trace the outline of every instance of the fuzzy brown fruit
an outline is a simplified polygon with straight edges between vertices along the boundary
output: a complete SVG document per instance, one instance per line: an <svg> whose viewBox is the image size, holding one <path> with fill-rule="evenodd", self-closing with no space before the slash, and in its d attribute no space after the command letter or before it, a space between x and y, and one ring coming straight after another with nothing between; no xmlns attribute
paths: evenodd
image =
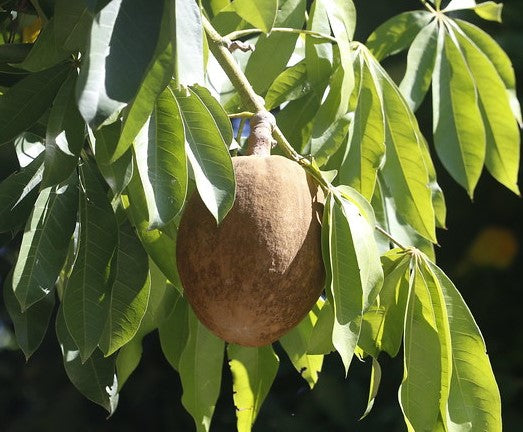
<svg viewBox="0 0 523 432"><path fill-rule="evenodd" d="M321 192L300 165L284 157L251 155L232 158L237 184L235 205L218 227L196 192L189 200L180 223L177 244L178 269L186 297L198 318L214 333L228 342L246 346L262 346L273 342L299 323L317 301L324 285L324 269L321 252Z"/></svg>

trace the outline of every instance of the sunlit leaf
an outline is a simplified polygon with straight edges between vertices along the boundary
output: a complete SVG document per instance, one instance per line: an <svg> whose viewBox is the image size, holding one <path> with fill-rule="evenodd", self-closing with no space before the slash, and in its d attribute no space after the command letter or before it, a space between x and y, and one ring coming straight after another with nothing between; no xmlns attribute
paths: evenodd
<svg viewBox="0 0 523 432"><path fill-rule="evenodd" d="M375 57L379 60L407 49L421 29L425 27L433 17L429 11L411 11L402 13L388 20L377 28L368 38L366 44Z"/></svg>
<svg viewBox="0 0 523 432"><path fill-rule="evenodd" d="M230 367L233 378L233 395L237 419L237 428L238 432L250 432L262 404L269 391L277 372L279 364L279 360L271 345L260 347L244 347L230 344L227 348L227 353Z"/></svg>
<svg viewBox="0 0 523 432"><path fill-rule="evenodd" d="M298 99L306 94L311 89L307 79L308 75L308 66L303 60L295 65L283 71L274 81L269 88L265 97L265 105L268 111L269 110L273 109L285 102Z"/></svg>
<svg viewBox="0 0 523 432"><path fill-rule="evenodd" d="M381 371L381 367L376 359L373 356L372 361L371 374L369 388L369 395L366 409L360 420L364 418L369 414L372 409L379 387L381 379L382 372Z"/></svg>
<svg viewBox="0 0 523 432"><path fill-rule="evenodd" d="M152 57L157 43L164 3L160 1L151 2L144 0L111 0L95 16L84 55L76 89L79 109L86 122L95 129L120 110L136 95ZM134 41L139 34L140 44Z"/></svg>
<svg viewBox="0 0 523 432"><path fill-rule="evenodd" d="M334 322L334 310L328 299L324 300L321 299L317 301L323 303L316 322L310 336L307 349L307 353L311 355L328 354L336 350L335 349L332 343L332 333Z"/></svg>
<svg viewBox="0 0 523 432"><path fill-rule="evenodd" d="M250 0L234 0L233 5L234 9L238 15L251 24L266 33L269 33L274 24L278 10L278 0L260 0L253 2Z"/></svg>
<svg viewBox="0 0 523 432"><path fill-rule="evenodd" d="M184 126L179 107L171 89L167 87L159 96L150 117L134 141L133 146L139 176L144 189L148 213L149 229L159 228L167 224L180 212L186 197L188 176L185 148Z"/></svg>
<svg viewBox="0 0 523 432"><path fill-rule="evenodd" d="M220 391L222 366L224 353L224 342L208 330L196 317L191 309L188 314L189 336L179 361L179 371L183 389L182 404L193 418L198 432L209 430L217 399Z"/></svg>

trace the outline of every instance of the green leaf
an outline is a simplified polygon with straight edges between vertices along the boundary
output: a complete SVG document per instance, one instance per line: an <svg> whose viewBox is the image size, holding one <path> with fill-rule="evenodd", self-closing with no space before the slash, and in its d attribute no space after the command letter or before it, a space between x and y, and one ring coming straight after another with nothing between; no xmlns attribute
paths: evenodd
<svg viewBox="0 0 523 432"><path fill-rule="evenodd" d="M77 108L74 93L76 78L76 73L72 72L68 76L56 96L50 111L47 127L46 136L46 143L43 178L42 182L43 186L51 186L59 183L68 178L78 165L78 158L83 147L84 142L85 128L83 120Z"/></svg>
<svg viewBox="0 0 523 432"><path fill-rule="evenodd" d="M250 432L258 414L261 406L268 393L276 375L279 365L279 359L271 345L260 347L244 347L230 344L227 348L227 353L229 361L229 365L233 378L233 395L237 419L237 428L238 432Z"/></svg>
<svg viewBox="0 0 523 432"><path fill-rule="evenodd" d="M35 201L38 195L38 186L41 181L43 172L43 163L44 155L40 154L34 161L29 164L18 172L11 175L0 183L0 232L6 232L12 230L18 230L25 222L32 210Z"/></svg>
<svg viewBox="0 0 523 432"><path fill-rule="evenodd" d="M187 302L181 294L176 291L176 298L174 307L169 315L159 327L159 334L162 350L166 359L175 370L179 370L179 364L181 355L186 345L189 333L189 326L188 319L189 307Z"/></svg>
<svg viewBox="0 0 523 432"><path fill-rule="evenodd" d="M168 279L177 286L181 287L177 270L176 261L176 239L157 229L149 230L149 225L146 200L145 194L137 173L135 168L134 174L127 188L128 197L122 197L129 216L145 249L150 257Z"/></svg>
<svg viewBox="0 0 523 432"><path fill-rule="evenodd" d="M56 45L63 48L68 51L80 51L84 48L93 18L93 15L83 0L55 0L54 18L55 26L54 33Z"/></svg>
<svg viewBox="0 0 523 432"><path fill-rule="evenodd" d="M204 84L205 61L204 60L204 41L200 10L197 2L181 0L170 1L171 8L172 42L175 53L175 80L177 84L185 85Z"/></svg>
<svg viewBox="0 0 523 432"><path fill-rule="evenodd" d="M244 72L257 94L264 94L279 74L285 69L291 56L294 51L298 35L291 33L282 33L274 32L269 35L260 35L256 43L256 48L249 58ZM274 26L276 27L299 28L303 27L306 8L306 0L280 0L280 6ZM266 60L270 58L270 63Z"/></svg>
<svg viewBox="0 0 523 432"><path fill-rule="evenodd" d="M435 20L423 28L417 35L413 41L408 52L407 63L407 69L399 87L409 106L414 111L417 109L423 100L428 90L432 80L432 76L435 63L437 49L438 31L438 25Z"/></svg>
<svg viewBox="0 0 523 432"><path fill-rule="evenodd" d="M235 0L232 4L235 11L239 16L257 28L261 29L265 33L269 33L274 25L278 9L278 0L260 0L253 2L250 0Z"/></svg>
<svg viewBox="0 0 523 432"><path fill-rule="evenodd" d="M12 271L4 279L3 295L5 307L13 323L15 332L16 340L20 348L24 353L26 360L38 349L45 335L54 308L55 300L54 289L40 301L34 304L23 312L21 310L20 305L13 291L12 280Z"/></svg>
<svg viewBox="0 0 523 432"><path fill-rule="evenodd" d="M335 317L333 331L333 344L340 354L347 373L361 329L361 320L364 308L373 302L372 293L376 293L376 287L381 285L383 278L383 274L373 234L373 230L368 223L360 214L356 206L343 198L335 198L330 194L325 205L329 208L329 223L325 233L328 237L328 249L331 280L327 292L334 307Z"/></svg>
<svg viewBox="0 0 523 432"><path fill-rule="evenodd" d="M435 149L443 164L454 179L463 186L471 197L481 174L485 157L486 148L485 131L477 98L477 92L473 77L464 57L455 40L441 29L440 36L444 41L440 42L441 49L437 57L433 80L433 125Z"/></svg>
<svg viewBox="0 0 523 432"><path fill-rule="evenodd" d="M62 351L64 366L67 376L73 384L85 397L103 407L111 416L116 409L118 402L118 380L115 373L115 356L104 358L102 354L99 350L95 350L89 358L85 362L81 361L79 351L66 325L63 308L60 306L56 321L56 333Z"/></svg>
<svg viewBox="0 0 523 432"><path fill-rule="evenodd" d="M381 368L377 360L373 356L372 360L372 364L370 381L369 390L369 395L366 409L360 420L364 418L369 414L372 409L379 387L381 379L382 371L381 373Z"/></svg>
<svg viewBox="0 0 523 432"><path fill-rule="evenodd" d="M517 185L519 164L520 133L515 119L512 114L510 105L503 82L497 73L495 68L486 55L469 39L456 32L456 36L465 59L474 80L478 96L478 101L481 112L486 133L486 152L485 165L492 175L499 181L519 196L519 189Z"/></svg>
<svg viewBox="0 0 523 432"><path fill-rule="evenodd" d="M307 353L311 355L328 354L336 350L335 349L332 343L332 333L334 322L334 310L328 299L324 300L320 298L317 303L317 308L321 303L321 308L315 325L311 332L307 349Z"/></svg>
<svg viewBox="0 0 523 432"><path fill-rule="evenodd" d="M409 257L397 249L393 249L381 257L384 273L384 282L376 302L367 310L363 316L361 335L358 344L365 352L377 358L381 351L387 352L391 357L395 357L399 351L401 344L404 330L403 325L409 290Z"/></svg>
<svg viewBox="0 0 523 432"><path fill-rule="evenodd" d="M76 89L79 109L84 119L95 130L134 98L140 86L153 55L158 38L164 3L159 1L151 2L144 0L112 0L97 13L92 24L89 38L82 63ZM135 43L138 34L140 43Z"/></svg>
<svg viewBox="0 0 523 432"><path fill-rule="evenodd" d="M180 109L185 129L186 150L188 159L191 165L199 194L205 204L218 223L221 222L233 205L235 194L235 180L233 168L227 145L212 114L199 96L192 89L187 89L187 94L182 90L175 90L175 97Z"/></svg>
<svg viewBox="0 0 523 432"><path fill-rule="evenodd" d="M366 44L377 60L381 60L388 56L398 53L408 48L418 33L433 19L433 15L429 11L413 11L405 12L391 18L377 28L368 38Z"/></svg>
<svg viewBox="0 0 523 432"><path fill-rule="evenodd" d="M137 91L136 95L130 103L124 113L122 128L117 145L111 149L110 156L111 161L115 161L123 155L131 145L137 135L149 117L156 101L161 92L166 88L172 78L174 71L174 62L173 51L170 36L170 29L168 19L168 14L164 13L161 23L160 33L153 58Z"/></svg>
<svg viewBox="0 0 523 432"><path fill-rule="evenodd" d="M55 36L56 30L56 24L54 19L51 19L45 24L32 48L23 62L17 65L20 68L33 72L38 72L51 67L65 60L68 56L68 52L63 49L63 46L57 44Z"/></svg>
<svg viewBox="0 0 523 432"><path fill-rule="evenodd" d="M14 138L22 132L30 128L44 113L50 105L63 81L70 69L67 65L61 64L52 68L44 70L40 72L34 73L21 80L0 96L0 144L8 141Z"/></svg>
<svg viewBox="0 0 523 432"><path fill-rule="evenodd" d="M25 167L35 160L38 155L42 153L45 149L44 138L30 132L24 132L14 139L14 144L15 150L18 161L21 168Z"/></svg>
<svg viewBox="0 0 523 432"><path fill-rule="evenodd" d="M421 133L415 117L399 90L390 77L376 61L367 56L367 62L377 84L381 90L384 107L384 119L386 120L385 137L386 158L382 171L387 185L390 189L402 218L424 237L436 243L435 228L435 217L431 197L427 167L419 162L423 160L423 152L420 140Z"/></svg>
<svg viewBox="0 0 523 432"><path fill-rule="evenodd" d="M317 112L312 123L310 151L319 166L323 165L327 162L328 158L338 150L346 136L349 128L350 114L347 114L348 104L348 97L350 94L345 86L345 72L343 68L339 67L333 75L329 87L329 92Z"/></svg>
<svg viewBox="0 0 523 432"><path fill-rule="evenodd" d="M312 390L318 380L318 374L321 370L323 362L323 355L312 355L308 353L309 344L313 330L318 318L321 309L316 305L300 323L289 332L282 336L279 341L296 369L307 382Z"/></svg>
<svg viewBox="0 0 523 432"><path fill-rule="evenodd" d="M295 149L300 153L310 153L310 138L312 131L312 127L314 119L320 105L321 100L313 91L303 97L290 102L280 111L276 115L277 124L280 128L282 132Z"/></svg>
<svg viewBox="0 0 523 432"><path fill-rule="evenodd" d="M171 89L167 87L158 98L150 118L145 124L133 143L134 153L139 175L145 194L148 212L149 230L165 226L180 212L186 197L188 176L185 149L184 127L179 107Z"/></svg>
<svg viewBox="0 0 523 432"><path fill-rule="evenodd" d="M83 363L87 360L99 343L106 321L104 313L107 298L110 294L108 267L116 247L118 229L114 213L103 189L96 176L91 163L86 161L80 168L80 179L81 183L79 203L79 244L76 259L65 290L63 300L64 317L69 331L79 350Z"/></svg>
<svg viewBox="0 0 523 432"><path fill-rule="evenodd" d="M212 333L198 321L191 309L188 314L189 336L179 361L179 371L183 389L182 404L194 419L197 431L209 431L210 426L216 403L220 390L224 348L224 342Z"/></svg>
<svg viewBox="0 0 523 432"><path fill-rule="evenodd" d="M190 87L193 92L197 95L209 111L215 121L223 140L228 148L229 148L233 140L233 130L231 122L223 107L207 88L199 85L195 85Z"/></svg>
<svg viewBox="0 0 523 432"><path fill-rule="evenodd" d="M433 262L428 262L429 267L440 286L443 293L448 314L452 348L452 376L446 416L447 430L451 432L480 429L484 430L501 431L501 405L499 392L486 350L485 344L479 329L462 297L454 285L442 271Z"/></svg>
<svg viewBox="0 0 523 432"><path fill-rule="evenodd" d="M354 65L361 69L359 84L357 89L358 101L349 130L349 138L339 170L339 182L353 187L369 200L371 199L375 186L378 169L382 163L385 151L385 134L382 102L371 73L367 65L363 61L359 61Z"/></svg>
<svg viewBox="0 0 523 432"><path fill-rule="evenodd" d="M449 12L459 10L468 9L472 9L477 15L486 20L499 22L500 24L502 20L501 14L502 16L503 3L497 3L493 1L487 1L477 4L475 0L452 0L442 12Z"/></svg>
<svg viewBox="0 0 523 432"><path fill-rule="evenodd" d="M132 339L138 330L146 310L149 298L151 281L150 280L147 255L131 226L126 220L118 229L118 245L116 255L113 259L114 273L111 289L106 305L106 314L107 318L100 342L100 347L105 356L109 356Z"/></svg>
<svg viewBox="0 0 523 432"><path fill-rule="evenodd" d="M28 43L3 43L0 47L0 63L9 63L14 64L22 62L27 56L31 49L34 44Z"/></svg>
<svg viewBox="0 0 523 432"><path fill-rule="evenodd" d="M322 96L333 69L333 47L331 42L319 39L319 38L306 35L305 40L305 61L307 78L311 86L318 96ZM322 0L315 0L312 5L307 23L307 30L325 34L330 34L331 30L327 13L328 1Z"/></svg>
<svg viewBox="0 0 523 432"><path fill-rule="evenodd" d="M131 180L133 173L133 158L132 151L129 150L115 161L111 163L111 155L114 154L114 150L119 143L121 122L115 122L97 130L94 134L90 133L90 139L98 168L104 179L109 186L115 198L121 195Z"/></svg>
<svg viewBox="0 0 523 432"><path fill-rule="evenodd" d="M441 351L436 320L430 294L419 268L415 266L410 279L410 290L405 322L404 351L404 375L399 394L400 403L409 432L434 430L438 417L440 407L441 379Z"/></svg>
<svg viewBox="0 0 523 432"><path fill-rule="evenodd" d="M523 122L521 114L521 108L517 97L516 90L515 73L509 57L492 37L479 28L465 21L457 19L455 21L460 28L473 43L488 57L490 62L493 64L506 87L509 97L512 110L520 126L523 127Z"/></svg>
<svg viewBox="0 0 523 432"><path fill-rule="evenodd" d="M277 77L268 90L265 99L265 105L269 111L270 110L280 106L282 103L298 99L308 93L309 89L309 84L307 80L307 69L305 61L301 61L295 65L286 69Z"/></svg>
<svg viewBox="0 0 523 432"><path fill-rule="evenodd" d="M52 292L61 269L64 264L67 255L72 234L75 228L78 203L78 185L76 175L72 175L66 182L57 186L43 189L38 196L31 215L26 225L17 261L14 268L12 284L15 295L24 311L32 305L48 295Z"/></svg>

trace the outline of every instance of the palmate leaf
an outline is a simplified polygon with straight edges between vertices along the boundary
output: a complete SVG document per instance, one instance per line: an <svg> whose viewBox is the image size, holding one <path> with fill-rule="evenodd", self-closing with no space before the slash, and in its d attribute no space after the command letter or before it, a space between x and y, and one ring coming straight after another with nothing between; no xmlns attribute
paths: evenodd
<svg viewBox="0 0 523 432"><path fill-rule="evenodd" d="M224 352L224 342L208 330L196 317L191 309L188 314L189 332L188 339L179 361L179 371L183 389L182 404L194 419L197 431L209 431L210 426L216 403L220 391L221 379L221 374Z"/></svg>
<svg viewBox="0 0 523 432"><path fill-rule="evenodd" d="M472 9L477 15L486 20L502 22L501 16L503 5L502 3L497 3L493 1L487 1L477 4L475 0L452 0L445 8L442 12L447 12L466 9Z"/></svg>
<svg viewBox="0 0 523 432"><path fill-rule="evenodd" d="M40 154L29 164L18 172L11 175L0 183L0 232L16 231L24 224L32 210L33 205L38 195L38 186L42 180L44 155Z"/></svg>
<svg viewBox="0 0 523 432"><path fill-rule="evenodd" d="M227 348L227 356L229 360L229 365L233 378L233 395L237 419L237 432L250 432L264 400L268 393L276 375L279 365L279 359L271 345L260 347L244 347L230 344Z"/></svg>
<svg viewBox="0 0 523 432"><path fill-rule="evenodd" d="M179 90L174 90L174 94L179 107L185 130L186 154L193 171L198 191L202 200L218 223L224 218L232 206L235 195L235 178L231 160L228 150L228 146L211 112L202 99L190 88Z"/></svg>
<svg viewBox="0 0 523 432"><path fill-rule="evenodd" d="M105 303L110 292L108 268L117 244L118 227L114 213L103 189L97 178L92 162L85 162L80 168L79 226L79 243L77 255L63 297L63 308L65 321L70 334L79 350L82 361L86 361L96 348L100 340L105 324Z"/></svg>
<svg viewBox="0 0 523 432"><path fill-rule="evenodd" d="M67 64L60 64L51 68L32 74L21 80L0 96L0 145L14 138L19 134L28 129L41 117L50 105L63 81L70 69Z"/></svg>
<svg viewBox="0 0 523 432"><path fill-rule="evenodd" d="M235 0L233 3L233 7L236 13L245 20L254 26L260 29L265 33L269 33L274 24L278 10L278 0L261 0L254 2L247 0Z"/></svg>
<svg viewBox="0 0 523 432"><path fill-rule="evenodd" d="M310 85L307 78L308 67L304 61L300 61L299 63L288 68L281 73L270 86L265 97L265 105L268 110L274 109L286 101L290 101L298 99L310 91Z"/></svg>
<svg viewBox="0 0 523 432"><path fill-rule="evenodd" d="M480 176L485 158L486 145L485 132L480 110L477 103L477 97L474 79L456 40L440 27L439 42L439 50L433 76L433 125L435 148L438 155L444 165L454 179L465 188L471 197Z"/></svg>
<svg viewBox="0 0 523 432"><path fill-rule="evenodd" d="M139 176L145 193L148 213L149 229L159 228L167 224L180 212L186 197L188 177L185 144L184 127L180 110L172 90L168 87L160 95L155 104L150 118L145 124L133 143L133 148Z"/></svg>
<svg viewBox="0 0 523 432"><path fill-rule="evenodd" d="M489 59L472 41L462 34L456 25L457 31L452 33L458 42L472 75L477 90L478 102L486 132L486 153L485 164L487 168L496 179L517 194L519 194L519 189L517 185L519 162L520 133L515 118L513 117L508 97L504 97L505 93L505 87L494 66Z"/></svg>
<svg viewBox="0 0 523 432"><path fill-rule="evenodd" d="M118 381L115 371L115 356L104 358L102 353L96 349L86 361L82 361L77 347L69 331L65 321L63 307L60 307L56 319L56 333L62 351L64 366L67 376L73 384L84 396L106 409L110 416L113 414L118 404Z"/></svg>
<svg viewBox="0 0 523 432"><path fill-rule="evenodd" d="M57 186L42 189L37 199L30 217L26 225L18 258L13 271L12 287L23 311L46 296L50 296L67 255L72 234L75 228L78 203L78 181L75 173L65 182Z"/></svg>
<svg viewBox="0 0 523 432"><path fill-rule="evenodd" d="M106 314L107 318L99 346L104 354L108 356L132 339L138 330L146 310L149 298L151 281L150 280L147 255L140 242L129 223L126 221L118 227L118 246L112 264L113 280L109 297L106 304Z"/></svg>
<svg viewBox="0 0 523 432"><path fill-rule="evenodd" d="M134 98L152 58L158 38L161 18L164 12L163 1L150 2L143 0L113 0L108 3L95 15L89 37L76 88L79 109L84 119L93 129L97 128ZM134 42L138 34L140 38L140 44Z"/></svg>
<svg viewBox="0 0 523 432"><path fill-rule="evenodd" d="M321 370L323 362L323 355L316 355L308 353L310 339L319 314L324 304L324 300L320 299L304 319L295 327L289 332L282 336L279 341L295 368L307 382L312 390L318 380L318 374Z"/></svg>
<svg viewBox="0 0 523 432"><path fill-rule="evenodd" d="M16 340L18 345L25 355L26 361L38 349L44 337L48 327L49 321L53 311L55 302L55 295L53 290L41 300L22 312L20 305L13 291L12 280L12 271L6 277L3 284L3 297L5 306L14 326Z"/></svg>

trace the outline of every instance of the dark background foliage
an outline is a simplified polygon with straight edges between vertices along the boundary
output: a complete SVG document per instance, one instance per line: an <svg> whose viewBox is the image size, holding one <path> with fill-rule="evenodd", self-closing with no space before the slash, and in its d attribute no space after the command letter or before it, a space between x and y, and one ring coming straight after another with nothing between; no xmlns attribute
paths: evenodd
<svg viewBox="0 0 523 432"><path fill-rule="evenodd" d="M475 201L471 203L465 192L438 166L438 182L445 192L448 209L448 231L439 231L438 263L455 283L470 307L483 333L502 396L504 429L510 431L523 430L523 368L523 350L519 347L523 337L519 296L523 279L523 256L520 251L511 259L511 247L523 243L523 206L521 200L484 173L475 194ZM64 426L73 431L146 430L193 430L193 421L181 406L181 385L177 374L163 358L156 332L145 339L143 361L124 387L116 413L108 421L103 409L88 401L69 383L62 366L62 357L53 331L49 331L40 349L26 364L23 355L14 345L11 326L4 307L0 303L0 432L61 430ZM383 353L380 359L384 375L374 409L367 418L358 422L366 403L370 365L353 360L348 379L343 379L343 367L337 355L327 356L317 387L311 392L305 381L301 380L281 349L275 346L282 362L277 377L253 430L264 431L344 431L348 430L377 431L403 431L404 426L397 400L397 391L402 375L401 357L390 359ZM502 25L476 20L479 25L493 35L508 53L516 70L521 98L521 84L523 80L523 4L520 0L505 1ZM376 26L396 13L420 7L417 1L356 0L358 23L356 39L363 41ZM213 431L234 431L235 419L230 374L225 364L223 375L222 392L213 420ZM13 252L19 243L15 239L0 250L0 281L5 277L13 261ZM421 127L426 137L431 138L431 103L425 102L417 112ZM402 77L405 57L397 56L387 60L385 65L394 78ZM0 154L0 180L13 170L17 160L5 154ZM7 239L0 239L0 246L5 245ZM474 22L474 17L470 14L466 17ZM520 186L523 178L520 171Z"/></svg>

